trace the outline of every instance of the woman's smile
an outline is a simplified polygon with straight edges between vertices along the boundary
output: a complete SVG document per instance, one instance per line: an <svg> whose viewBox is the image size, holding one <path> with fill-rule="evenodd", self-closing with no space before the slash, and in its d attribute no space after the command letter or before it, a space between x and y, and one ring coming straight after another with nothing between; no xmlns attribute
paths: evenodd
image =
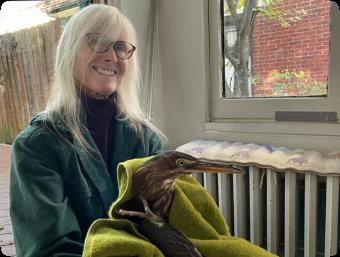
<svg viewBox="0 0 340 257"><path fill-rule="evenodd" d="M115 76L117 73L118 72L114 69L105 68L97 66L93 66L93 69L98 73L101 75L108 76Z"/></svg>

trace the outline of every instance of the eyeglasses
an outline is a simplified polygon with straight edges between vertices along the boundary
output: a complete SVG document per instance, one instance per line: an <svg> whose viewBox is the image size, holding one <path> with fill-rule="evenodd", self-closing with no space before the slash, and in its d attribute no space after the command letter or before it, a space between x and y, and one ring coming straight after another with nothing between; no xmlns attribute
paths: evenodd
<svg viewBox="0 0 340 257"><path fill-rule="evenodd" d="M89 46L92 50L93 51L97 53L103 53L105 52L112 46L118 58L125 60L130 58L135 50L136 48L135 46L128 42L124 41L119 41L113 42L107 38L103 36L102 36L98 33L88 33L87 35L86 33L87 41L87 42Z"/></svg>

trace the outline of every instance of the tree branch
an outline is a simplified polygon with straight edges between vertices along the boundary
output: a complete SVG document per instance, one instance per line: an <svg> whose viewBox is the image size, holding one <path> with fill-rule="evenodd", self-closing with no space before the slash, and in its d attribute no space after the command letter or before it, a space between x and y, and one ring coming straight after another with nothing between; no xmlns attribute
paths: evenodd
<svg viewBox="0 0 340 257"><path fill-rule="evenodd" d="M251 28L255 19L254 18L254 14L256 13L255 9L255 5L257 1L258 0L246 0L244 5L244 9L242 17L242 21L240 29L240 36L244 38L249 36L249 32L251 31Z"/></svg>
<svg viewBox="0 0 340 257"><path fill-rule="evenodd" d="M225 51L224 50L226 56L231 63L232 65L235 69L236 71L238 67L238 62L236 58L233 58L235 57L231 55L227 50L226 48Z"/></svg>
<svg viewBox="0 0 340 257"><path fill-rule="evenodd" d="M240 26L240 18L239 20L238 16L235 3L234 4L234 0L226 0L230 13L236 27L239 28Z"/></svg>

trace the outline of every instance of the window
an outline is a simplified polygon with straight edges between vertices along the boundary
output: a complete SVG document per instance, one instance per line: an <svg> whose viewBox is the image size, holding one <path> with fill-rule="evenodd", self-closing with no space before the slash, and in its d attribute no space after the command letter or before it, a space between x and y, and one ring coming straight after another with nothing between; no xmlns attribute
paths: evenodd
<svg viewBox="0 0 340 257"><path fill-rule="evenodd" d="M340 13L336 4L328 0L316 1L292 0L286 1L262 1L258 6L253 0L254 7L259 12L246 17L253 19L254 27L248 27L249 46L240 40L239 30L232 17L241 20L244 8L239 5L235 12L226 9L227 0L209 0L210 85L210 101L208 122L205 123L205 131L217 131L237 135L234 140L240 140L241 135L251 134L256 142L266 142L265 137L272 136L291 136L300 137L304 135L310 136L315 145L327 138L340 136L337 113L340 113L340 105L337 101L340 97L340 77L337 70L339 66L340 51L337 46L340 42L340 33L334 28L340 25ZM307 120L312 111L312 116L321 118ZM272 15L271 19L266 18L265 11ZM284 120L277 119L283 112ZM237 75L235 67L240 70ZM277 5L270 6L271 2Z"/></svg>
<svg viewBox="0 0 340 257"><path fill-rule="evenodd" d="M320 1L298 0L283 1L279 0L262 1L260 5L254 1L245 2L249 6L253 3L250 9L244 5L234 6L230 0L221 1L223 11L222 24L224 30L222 46L225 54L224 65L227 75L231 65L233 72L233 80L225 78L222 87L222 96L227 98L252 97L327 96L327 88L330 26L330 12L331 2L327 0ZM244 20L243 15L251 18Z"/></svg>

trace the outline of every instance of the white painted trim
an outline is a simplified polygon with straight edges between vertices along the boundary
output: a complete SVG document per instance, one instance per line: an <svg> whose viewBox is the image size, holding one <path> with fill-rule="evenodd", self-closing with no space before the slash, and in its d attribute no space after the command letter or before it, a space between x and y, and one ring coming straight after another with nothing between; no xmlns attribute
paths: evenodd
<svg viewBox="0 0 340 257"><path fill-rule="evenodd" d="M206 122L203 126L203 135L201 138L213 140L225 140L230 142L234 142L238 141L244 143L271 144L275 146L283 146L294 149L300 149L323 151L327 152L340 150L340 124L322 124L320 123L312 125L307 123L287 123L255 122L250 122L248 119L248 122L237 121L229 122Z"/></svg>
<svg viewBox="0 0 340 257"><path fill-rule="evenodd" d="M214 177L213 179L214 174L208 173L203 173L203 180L205 189L209 192L209 193L215 200L215 202L217 198L216 191L217 191L215 182L214 181Z"/></svg>
<svg viewBox="0 0 340 257"><path fill-rule="evenodd" d="M232 189L231 183L232 183L231 179L232 179L231 175L218 173L217 175L218 185L218 197L219 207L226 221L226 222L230 227L232 218L232 192L231 187Z"/></svg>
<svg viewBox="0 0 340 257"><path fill-rule="evenodd" d="M260 186L261 174L260 169L254 166L250 166L249 169L249 182L250 216L250 241L255 244L257 245L261 245L262 243L262 201L260 191Z"/></svg>
<svg viewBox="0 0 340 257"><path fill-rule="evenodd" d="M304 257L316 257L316 233L317 225L316 227L317 208L316 203L317 205L317 176L313 174L306 174L305 177L305 215L304 213L305 218L304 223L305 221L304 230Z"/></svg>
<svg viewBox="0 0 340 257"><path fill-rule="evenodd" d="M327 177L326 202L326 210L325 233L325 257L334 256L337 252L337 243L338 223L339 201L339 177Z"/></svg>
<svg viewBox="0 0 340 257"><path fill-rule="evenodd" d="M267 250L271 252L276 254L278 250L278 194L276 176L275 172L270 169L267 169L267 225Z"/></svg>
<svg viewBox="0 0 340 257"><path fill-rule="evenodd" d="M204 130L206 131L217 130L221 132L253 133L262 134L272 134L295 135L300 136L304 135L317 136L325 136L340 137L340 124L322 123L311 124L304 122L284 122L276 123L270 120L265 120L259 121L253 120L247 119L249 120L235 121L237 120L231 121L208 122L204 123Z"/></svg>
<svg viewBox="0 0 340 257"><path fill-rule="evenodd" d="M234 207L234 235L238 237L246 238L246 210L245 189L245 176L242 174L233 174L233 185Z"/></svg>
<svg viewBox="0 0 340 257"><path fill-rule="evenodd" d="M296 256L296 195L297 191L296 180L296 173L292 172L286 172L285 175L285 210L284 233L284 257L292 257Z"/></svg>

